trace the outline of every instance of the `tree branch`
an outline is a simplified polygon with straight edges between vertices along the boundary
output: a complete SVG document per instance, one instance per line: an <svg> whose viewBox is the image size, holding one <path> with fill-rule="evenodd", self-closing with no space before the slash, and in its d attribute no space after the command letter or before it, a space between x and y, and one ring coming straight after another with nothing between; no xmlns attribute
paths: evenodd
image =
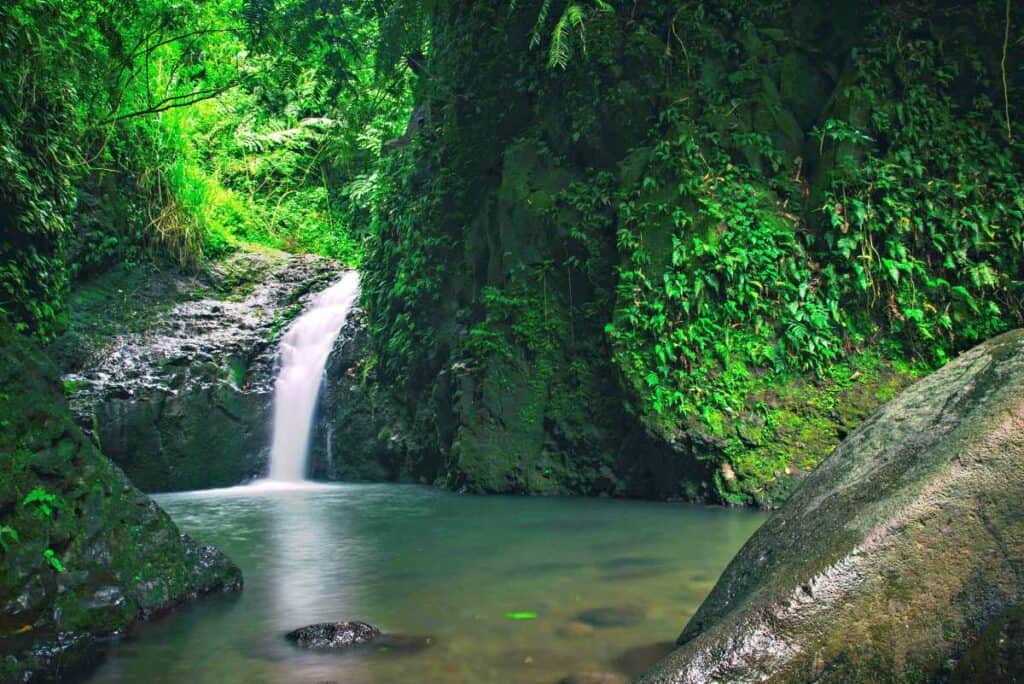
<svg viewBox="0 0 1024 684"><path fill-rule="evenodd" d="M107 125L127 119L158 113L172 109L194 105L199 102L215 98L241 84L244 80L242 79L224 85L213 88L202 89L179 95L169 96L143 109L110 117L102 122L101 125Z"/></svg>

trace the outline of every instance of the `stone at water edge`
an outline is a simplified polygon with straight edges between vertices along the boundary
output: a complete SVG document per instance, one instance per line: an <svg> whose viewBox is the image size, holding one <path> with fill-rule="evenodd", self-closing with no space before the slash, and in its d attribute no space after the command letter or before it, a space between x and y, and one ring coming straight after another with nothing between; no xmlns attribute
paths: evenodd
<svg viewBox="0 0 1024 684"><path fill-rule="evenodd" d="M1024 333L1021 329L982 344L905 391L853 433L743 547L679 638L679 647L641 680L650 683L725 681L932 681L944 678L990 622L1024 597Z"/></svg>
<svg viewBox="0 0 1024 684"><path fill-rule="evenodd" d="M294 630L286 634L286 639L294 643L301 648L312 649L336 649L368 643L383 635L379 629L366 623L354 621L354 622L323 623L311 625Z"/></svg>

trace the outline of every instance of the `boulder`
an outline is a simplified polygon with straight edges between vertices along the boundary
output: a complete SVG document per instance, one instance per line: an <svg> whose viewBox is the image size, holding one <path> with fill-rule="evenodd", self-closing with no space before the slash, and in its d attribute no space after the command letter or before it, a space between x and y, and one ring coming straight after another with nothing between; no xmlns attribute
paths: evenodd
<svg viewBox="0 0 1024 684"><path fill-rule="evenodd" d="M782 510L773 515L736 556L678 639L679 647L641 680L648 683L728 681L931 681L947 679L962 658L981 642L984 630L1024 599L1024 368L1024 331L1018 330L996 338L964 354L944 368L907 389L859 428L805 481ZM998 635L1016 630L1012 616L990 630L989 641L998 644Z"/></svg>

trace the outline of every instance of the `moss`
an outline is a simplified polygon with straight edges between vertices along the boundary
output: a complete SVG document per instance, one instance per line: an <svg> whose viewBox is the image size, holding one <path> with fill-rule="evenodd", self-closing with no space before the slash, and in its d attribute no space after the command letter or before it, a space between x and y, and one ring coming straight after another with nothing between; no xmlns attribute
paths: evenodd
<svg viewBox="0 0 1024 684"><path fill-rule="evenodd" d="M62 380L62 386L65 396L69 398L72 397L88 384L86 380L74 378L67 378Z"/></svg>
<svg viewBox="0 0 1024 684"><path fill-rule="evenodd" d="M881 405L927 371L927 365L894 362L877 350L855 355L844 363L832 367L825 376L814 380L802 377L760 379L743 390L747 395L747 411L725 430L723 452L716 457L729 464L737 479L726 487L719 481L717 489L722 500L731 503L753 503L774 508L784 502L797 482L824 460L842 440ZM715 435L723 435L712 426L708 429Z"/></svg>
<svg viewBox="0 0 1024 684"><path fill-rule="evenodd" d="M948 680L952 684L967 684L971 682L1008 683L1017 681L1024 670L1024 606L1018 605L1009 608L1003 613L990 621L974 644L964 654L954 668Z"/></svg>

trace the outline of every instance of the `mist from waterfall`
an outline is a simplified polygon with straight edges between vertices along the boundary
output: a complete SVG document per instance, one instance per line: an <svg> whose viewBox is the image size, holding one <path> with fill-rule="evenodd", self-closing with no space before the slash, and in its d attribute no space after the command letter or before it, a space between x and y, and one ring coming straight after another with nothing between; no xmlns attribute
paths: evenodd
<svg viewBox="0 0 1024 684"><path fill-rule="evenodd" d="M349 270L340 281L316 296L304 313L289 326L280 343L281 365L275 384L273 438L271 451L269 480L279 482L298 482L306 479L308 451L313 418L324 372L329 355L359 292L359 273Z"/></svg>

